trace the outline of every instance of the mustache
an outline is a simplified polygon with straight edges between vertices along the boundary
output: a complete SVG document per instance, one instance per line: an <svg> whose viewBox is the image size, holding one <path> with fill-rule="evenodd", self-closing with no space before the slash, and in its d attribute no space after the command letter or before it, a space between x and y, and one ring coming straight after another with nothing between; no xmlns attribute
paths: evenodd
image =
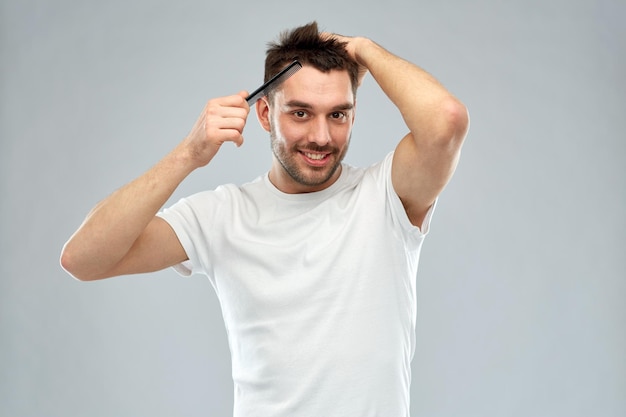
<svg viewBox="0 0 626 417"><path fill-rule="evenodd" d="M311 144L313 145L309 145L302 147L298 147L299 152L300 151L307 151L323 153L333 153L337 152L337 148L333 146L328 145L322 146Z"/></svg>

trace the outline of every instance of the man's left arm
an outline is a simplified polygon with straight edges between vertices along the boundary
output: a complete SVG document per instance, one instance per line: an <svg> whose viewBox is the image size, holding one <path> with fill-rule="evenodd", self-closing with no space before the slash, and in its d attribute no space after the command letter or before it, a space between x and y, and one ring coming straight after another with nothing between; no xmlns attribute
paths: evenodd
<svg viewBox="0 0 626 417"><path fill-rule="evenodd" d="M391 53L367 38L349 38L338 36L340 40L345 42L348 53L358 62L362 69L370 72L383 91L398 108L410 132L397 145L392 164L392 182L395 190L402 202L409 218L414 225L421 226L428 211L453 174L459 158L461 147L469 126L469 117L466 107L440 84L435 78L417 66Z"/></svg>

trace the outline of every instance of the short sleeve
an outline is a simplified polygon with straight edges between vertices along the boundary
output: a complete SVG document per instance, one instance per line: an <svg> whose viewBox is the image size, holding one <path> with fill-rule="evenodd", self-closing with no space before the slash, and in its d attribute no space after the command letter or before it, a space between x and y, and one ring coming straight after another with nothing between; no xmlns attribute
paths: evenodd
<svg viewBox="0 0 626 417"><path fill-rule="evenodd" d="M428 233L430 229L430 223L437 203L437 199L429 209L420 228L412 224L401 201L394 188L392 183L391 172L394 152L390 152L384 159L378 167L380 176L379 180L384 188L388 205L390 209L393 223L401 232L404 239L413 244L419 245L423 239Z"/></svg>
<svg viewBox="0 0 626 417"><path fill-rule="evenodd" d="M187 198L183 198L170 207L165 209L156 215L166 221L174 231L182 246L187 254L188 260L172 267L176 272L183 276L189 276L193 274L200 273L206 274L206 257L209 253L209 243L203 231L206 227L206 213L202 207L206 206L204 203L209 196L208 192L197 194Z"/></svg>

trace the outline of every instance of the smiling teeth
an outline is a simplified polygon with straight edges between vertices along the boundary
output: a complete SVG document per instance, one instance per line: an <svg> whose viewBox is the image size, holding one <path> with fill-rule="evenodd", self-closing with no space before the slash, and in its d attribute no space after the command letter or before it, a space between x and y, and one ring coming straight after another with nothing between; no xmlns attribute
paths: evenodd
<svg viewBox="0 0 626 417"><path fill-rule="evenodd" d="M317 154L305 153L305 157L306 156L310 159L316 160L320 160L324 158L326 156L323 154Z"/></svg>

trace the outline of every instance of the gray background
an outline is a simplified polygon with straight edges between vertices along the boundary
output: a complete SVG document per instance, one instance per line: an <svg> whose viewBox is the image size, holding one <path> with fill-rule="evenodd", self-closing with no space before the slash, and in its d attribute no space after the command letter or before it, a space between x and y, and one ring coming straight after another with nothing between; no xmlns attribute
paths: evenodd
<svg viewBox="0 0 626 417"><path fill-rule="evenodd" d="M626 110L624 1L397 1L236 2L119 0L101 1L2 0L0 7L0 252L0 416L93 416L228 416L233 405L229 354L219 308L209 282L202 277L180 278L171 270L86 284L72 280L57 264L62 245L95 203L151 166L186 135L208 98L254 88L261 82L265 44L282 30L317 19L324 29L350 35L366 35L434 74L469 107L473 121L457 174L442 196L423 253L418 280L418 346L413 364L412 409L413 416L626 416L626 320L624 114ZM369 77L361 88L353 142L347 161L356 165L369 165L391 150L405 130L397 112ZM189 176L172 200L226 182L243 183L268 169L271 160L267 138L252 115L245 132L245 147L226 146L210 166Z"/></svg>

